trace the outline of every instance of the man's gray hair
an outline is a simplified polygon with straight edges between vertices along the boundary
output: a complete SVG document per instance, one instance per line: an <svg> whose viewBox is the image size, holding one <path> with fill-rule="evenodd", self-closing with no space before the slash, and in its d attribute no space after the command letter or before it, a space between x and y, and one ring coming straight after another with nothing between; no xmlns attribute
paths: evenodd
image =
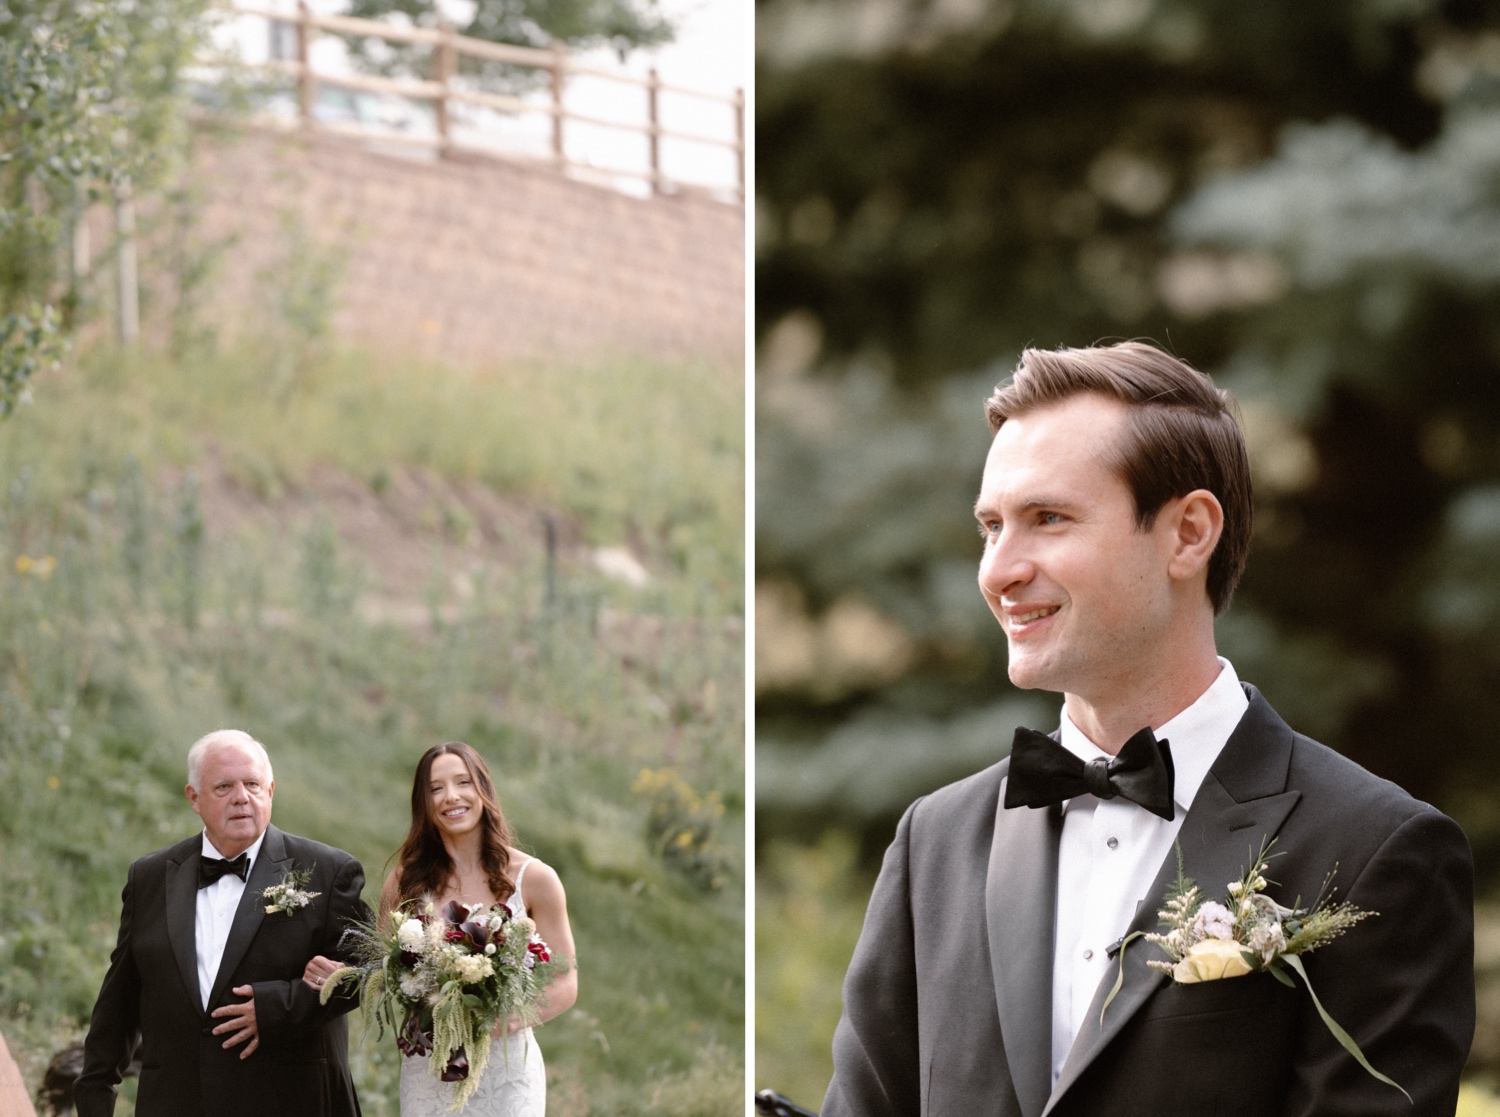
<svg viewBox="0 0 1500 1117"><path fill-rule="evenodd" d="M200 781L204 759L211 752L225 747L236 746L259 755L264 768L265 778L268 783L274 779L270 758L264 746L246 732L235 729L219 729L211 732L198 739L190 748L187 760L189 785L201 792Z"/></svg>

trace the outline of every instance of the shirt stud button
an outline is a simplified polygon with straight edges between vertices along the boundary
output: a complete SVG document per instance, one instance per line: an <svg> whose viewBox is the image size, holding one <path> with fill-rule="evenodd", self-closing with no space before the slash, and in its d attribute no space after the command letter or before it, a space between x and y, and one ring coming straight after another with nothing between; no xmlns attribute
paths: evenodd
<svg viewBox="0 0 1500 1117"><path fill-rule="evenodd" d="M1083 953L1083 957L1085 961L1091 960L1093 956L1093 952L1092 949L1086 949Z"/></svg>
<svg viewBox="0 0 1500 1117"><path fill-rule="evenodd" d="M1113 849L1117 848L1119 844L1118 837L1110 837L1107 841L1108 848Z"/></svg>

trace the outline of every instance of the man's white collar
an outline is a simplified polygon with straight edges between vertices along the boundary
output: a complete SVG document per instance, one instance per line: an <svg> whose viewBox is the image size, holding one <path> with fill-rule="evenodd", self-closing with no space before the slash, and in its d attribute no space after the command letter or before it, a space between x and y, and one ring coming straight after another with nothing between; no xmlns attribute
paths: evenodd
<svg viewBox="0 0 1500 1117"><path fill-rule="evenodd" d="M1213 682L1193 703L1162 726L1153 728L1157 738L1169 741L1174 770L1174 800L1184 813L1189 809L1208 771L1244 715L1249 703L1232 664L1226 658L1218 657L1221 669ZM1061 722L1061 744L1084 761L1108 756L1074 725L1064 706Z"/></svg>

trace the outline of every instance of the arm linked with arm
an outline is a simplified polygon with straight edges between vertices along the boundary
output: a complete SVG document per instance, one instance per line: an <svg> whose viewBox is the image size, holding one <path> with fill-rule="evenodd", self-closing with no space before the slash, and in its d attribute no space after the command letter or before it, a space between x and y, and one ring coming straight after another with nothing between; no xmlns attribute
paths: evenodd
<svg viewBox="0 0 1500 1117"><path fill-rule="evenodd" d="M253 983L258 1028L269 1037L293 1031L317 1028L355 1007L358 998L351 992L340 992L331 997L327 1005L320 1004L320 994L299 977L291 979ZM347 949L340 944L344 931L353 924L370 921L369 909L361 898L365 878L360 863L351 856L338 870L330 890L327 920L315 952L330 958L341 959L347 956Z"/></svg>

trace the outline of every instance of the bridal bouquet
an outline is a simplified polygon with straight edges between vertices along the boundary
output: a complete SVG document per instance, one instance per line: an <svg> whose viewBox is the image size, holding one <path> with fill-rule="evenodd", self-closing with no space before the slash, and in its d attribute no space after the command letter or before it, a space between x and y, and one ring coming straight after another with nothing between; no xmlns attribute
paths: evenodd
<svg viewBox="0 0 1500 1117"><path fill-rule="evenodd" d="M1288 970L1299 975L1325 1025L1338 1042L1375 1078L1405 1092L1399 1084L1374 1069L1351 1036L1337 1024L1318 1000L1299 956L1331 942L1360 921L1376 913L1361 910L1350 904L1330 902L1331 872L1311 907L1285 907L1264 894L1269 882L1265 876L1272 842L1263 846L1250 869L1240 880L1229 882L1223 903L1205 898L1196 884L1184 875L1180 846L1176 884L1158 914L1165 931L1158 933L1135 932L1122 943L1119 976L1104 1003L1105 1011L1122 986L1124 946L1138 936L1160 947L1169 960L1151 959L1145 964L1169 974L1176 984L1189 984L1267 972L1283 984L1295 987Z"/></svg>
<svg viewBox="0 0 1500 1117"><path fill-rule="evenodd" d="M477 1087L488 1061L491 1031L502 1018L514 1017L529 1023L538 1019L536 1001L551 980L568 969L567 961L554 961L530 918L516 919L504 903L488 907L449 902L439 914L431 900L403 905L392 913L384 929L370 923L350 929L356 963L331 974L320 995L325 1004L337 986L350 982L358 988L367 1018L373 1014L379 1022L381 1036L389 1023L404 1056L431 1056L430 1068L442 1081L457 1082L453 1110L461 1109Z"/></svg>

